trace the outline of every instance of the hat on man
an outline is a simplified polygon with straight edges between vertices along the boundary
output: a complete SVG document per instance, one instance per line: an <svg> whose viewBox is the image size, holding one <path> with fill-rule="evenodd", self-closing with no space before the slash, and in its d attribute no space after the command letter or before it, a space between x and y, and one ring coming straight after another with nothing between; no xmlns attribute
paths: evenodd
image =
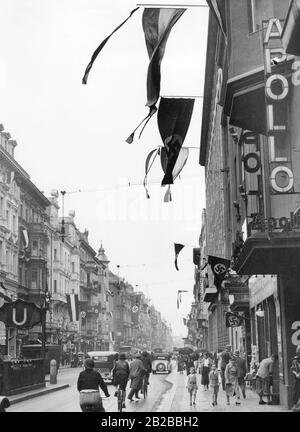
<svg viewBox="0 0 300 432"><path fill-rule="evenodd" d="M234 356L240 356L240 353L237 349L234 353Z"/></svg>
<svg viewBox="0 0 300 432"><path fill-rule="evenodd" d="M136 353L135 356L137 358L141 358L141 354L140 353Z"/></svg>
<svg viewBox="0 0 300 432"><path fill-rule="evenodd" d="M90 358L87 358L84 363L85 368L88 369L93 369L94 367L94 360Z"/></svg>
<svg viewBox="0 0 300 432"><path fill-rule="evenodd" d="M121 353L119 356L120 361L121 360L125 360L126 358L126 357L125 353Z"/></svg>

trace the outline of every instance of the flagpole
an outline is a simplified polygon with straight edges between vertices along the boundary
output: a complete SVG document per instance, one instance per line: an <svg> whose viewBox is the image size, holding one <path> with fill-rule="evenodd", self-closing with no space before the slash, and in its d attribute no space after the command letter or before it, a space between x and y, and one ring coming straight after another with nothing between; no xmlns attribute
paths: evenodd
<svg viewBox="0 0 300 432"><path fill-rule="evenodd" d="M202 4L203 5L197 4L150 4L146 4L137 3L136 6L140 7L144 7L161 8L170 8L175 7L179 8L196 7L204 7L206 8L210 6L206 5Z"/></svg>

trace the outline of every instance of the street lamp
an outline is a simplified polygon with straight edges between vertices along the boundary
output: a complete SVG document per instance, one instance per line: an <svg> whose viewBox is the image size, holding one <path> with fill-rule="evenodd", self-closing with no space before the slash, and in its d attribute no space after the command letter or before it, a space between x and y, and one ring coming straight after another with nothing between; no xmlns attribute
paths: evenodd
<svg viewBox="0 0 300 432"><path fill-rule="evenodd" d="M43 303L41 312L42 316L42 345L41 352L42 358L44 358L45 360L46 354L46 314L49 309L51 299L51 295L49 291L46 291L44 297L44 301Z"/></svg>

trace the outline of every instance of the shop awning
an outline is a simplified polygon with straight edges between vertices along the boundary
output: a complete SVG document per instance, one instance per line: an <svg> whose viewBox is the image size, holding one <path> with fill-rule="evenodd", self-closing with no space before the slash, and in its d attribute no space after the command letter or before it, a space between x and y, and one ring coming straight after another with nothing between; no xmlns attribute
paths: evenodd
<svg viewBox="0 0 300 432"><path fill-rule="evenodd" d="M271 233L261 232L263 233L256 233L247 238L239 255L234 263L233 268L238 274L250 275L269 274L282 274L299 271L300 253L300 233L293 232Z"/></svg>
<svg viewBox="0 0 300 432"><path fill-rule="evenodd" d="M288 12L283 30L282 39L283 46L287 54L292 54L300 57L300 0L292 0L290 4Z"/></svg>
<svg viewBox="0 0 300 432"><path fill-rule="evenodd" d="M266 134L266 120L265 97L264 84L262 84L257 86L257 88L249 90L249 89L238 92L233 96L232 108L230 114L230 124L245 130L250 130L262 134Z"/></svg>

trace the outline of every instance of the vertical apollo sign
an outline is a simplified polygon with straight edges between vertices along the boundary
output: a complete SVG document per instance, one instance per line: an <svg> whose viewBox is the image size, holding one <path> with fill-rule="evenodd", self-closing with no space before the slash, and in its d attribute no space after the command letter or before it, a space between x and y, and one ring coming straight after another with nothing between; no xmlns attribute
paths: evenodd
<svg viewBox="0 0 300 432"><path fill-rule="evenodd" d="M282 63L286 61L287 57L283 48L281 40L282 32L280 20L274 17L267 21L263 21L263 28L265 28L263 43L264 53L265 85L266 107L267 130L270 170L270 182L272 194L283 194L293 192L294 184L294 177L292 169L291 156L291 150L287 130L285 115L287 107L287 98L289 91L289 84L287 78L283 75L276 72Z"/></svg>

